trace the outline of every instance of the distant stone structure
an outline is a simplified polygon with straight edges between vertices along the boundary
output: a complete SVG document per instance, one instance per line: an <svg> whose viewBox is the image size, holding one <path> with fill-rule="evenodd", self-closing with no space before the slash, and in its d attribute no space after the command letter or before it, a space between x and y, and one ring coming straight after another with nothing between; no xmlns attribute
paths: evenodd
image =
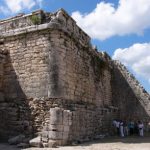
<svg viewBox="0 0 150 150"><path fill-rule="evenodd" d="M21 133L28 137L39 136L40 144L45 147L49 147L53 144L60 145L70 144L74 141L82 141L91 140L102 135L112 134L112 121L114 118L131 119L142 119L146 125L150 118L150 96L139 83L127 70L120 62L114 61L104 52L99 52L90 44L90 37L77 26L75 21L62 9L54 13L47 13L40 10L27 15L21 14L12 18L4 20L0 20L0 123L0 139L6 139L11 136L19 135Z"/></svg>

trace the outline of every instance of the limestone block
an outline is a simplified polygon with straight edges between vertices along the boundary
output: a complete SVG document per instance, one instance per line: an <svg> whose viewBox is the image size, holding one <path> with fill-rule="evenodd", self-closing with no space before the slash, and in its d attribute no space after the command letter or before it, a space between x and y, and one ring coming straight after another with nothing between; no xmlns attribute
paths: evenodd
<svg viewBox="0 0 150 150"><path fill-rule="evenodd" d="M63 136L63 132L53 131L49 131L49 138L55 140L61 140Z"/></svg>
<svg viewBox="0 0 150 150"><path fill-rule="evenodd" d="M72 112L69 110L64 110L63 113L63 125L66 125L67 126L72 124L69 122L72 122Z"/></svg>
<svg viewBox="0 0 150 150"><path fill-rule="evenodd" d="M70 128L69 124L68 126L64 125L64 132L69 132Z"/></svg>
<svg viewBox="0 0 150 150"><path fill-rule="evenodd" d="M41 142L41 137L39 136L29 141L30 146L35 147L41 147L42 143Z"/></svg>
<svg viewBox="0 0 150 150"><path fill-rule="evenodd" d="M53 125L62 125L63 119L61 116L53 117L52 115L50 118L50 124Z"/></svg>
<svg viewBox="0 0 150 150"><path fill-rule="evenodd" d="M68 145L68 139L64 139L59 142L60 144L61 145L66 146L64 145Z"/></svg>
<svg viewBox="0 0 150 150"><path fill-rule="evenodd" d="M4 102L4 95L1 91L0 94L0 102Z"/></svg>
<svg viewBox="0 0 150 150"><path fill-rule="evenodd" d="M54 125L50 124L49 126L49 130L52 131L56 131L63 132L64 130L64 126L62 125Z"/></svg>
<svg viewBox="0 0 150 150"><path fill-rule="evenodd" d="M56 140L49 140L48 143L48 147L51 148L56 148L57 146L58 145Z"/></svg>
<svg viewBox="0 0 150 150"><path fill-rule="evenodd" d="M53 124L57 125L61 125L63 120L62 115L62 111L63 113L62 109L61 109L57 107L55 108L51 108L50 111L50 124L53 125Z"/></svg>
<svg viewBox="0 0 150 150"><path fill-rule="evenodd" d="M44 137L48 138L49 134L49 131L43 131L42 134L42 139Z"/></svg>
<svg viewBox="0 0 150 150"><path fill-rule="evenodd" d="M49 139L48 137L42 137L41 140L44 144L44 142L47 143Z"/></svg>
<svg viewBox="0 0 150 150"><path fill-rule="evenodd" d="M71 126L72 124L72 120L69 120L68 125Z"/></svg>
<svg viewBox="0 0 150 150"><path fill-rule="evenodd" d="M68 140L69 136L69 132L63 132L63 140Z"/></svg>

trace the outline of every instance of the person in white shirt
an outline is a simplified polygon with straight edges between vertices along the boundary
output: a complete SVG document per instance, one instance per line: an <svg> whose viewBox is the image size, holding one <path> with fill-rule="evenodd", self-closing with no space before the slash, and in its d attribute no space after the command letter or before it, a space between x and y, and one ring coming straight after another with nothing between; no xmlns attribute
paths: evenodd
<svg viewBox="0 0 150 150"><path fill-rule="evenodd" d="M113 119L113 125L116 129L117 134L119 137L120 133L119 128L120 123L119 120L115 119L114 121Z"/></svg>
<svg viewBox="0 0 150 150"><path fill-rule="evenodd" d="M144 132L143 129L144 131L144 126L142 122L140 121L138 121L138 124L139 134L142 138L144 136Z"/></svg>
<svg viewBox="0 0 150 150"><path fill-rule="evenodd" d="M123 121L120 121L120 136L123 137L124 137L124 125Z"/></svg>

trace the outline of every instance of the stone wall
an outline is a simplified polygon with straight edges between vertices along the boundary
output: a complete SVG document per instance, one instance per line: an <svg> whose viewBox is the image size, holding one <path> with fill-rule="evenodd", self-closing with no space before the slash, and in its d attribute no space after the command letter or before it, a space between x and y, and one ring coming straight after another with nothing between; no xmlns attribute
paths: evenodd
<svg viewBox="0 0 150 150"><path fill-rule="evenodd" d="M3 87L4 73L4 65L7 52L5 52L2 48L0 44L0 123L1 121L0 128L0 134L1 138L4 132L5 132L6 134L6 130L4 131L4 129L7 129L5 127L6 123L5 125L6 121L5 123L5 117L7 110L6 111L7 105L5 102L4 95Z"/></svg>
<svg viewBox="0 0 150 150"><path fill-rule="evenodd" d="M48 80L48 65L47 67L49 56L49 43L47 33L43 32L39 33L33 32L35 33L26 34L14 37L8 37L5 41L4 46L9 52L9 56L8 54L7 60L4 66L5 68L4 75L5 73L4 84L4 90L6 99L10 99L9 100L18 98L19 99L28 97L43 97L48 95L48 84L47 86Z"/></svg>
<svg viewBox="0 0 150 150"><path fill-rule="evenodd" d="M40 24L44 22L45 21L44 12L41 10L33 12L30 14L26 15L23 13L21 13L14 17L8 19L8 18L5 20L0 20L0 32L3 33L4 33L11 30L11 31L17 29L25 27L28 27L36 24Z"/></svg>
<svg viewBox="0 0 150 150"><path fill-rule="evenodd" d="M76 31L72 30L72 35L71 33L71 29L74 29L75 23L71 18L66 19L65 13L61 11L56 15L57 21L55 18L53 24L57 24L58 29L54 29L53 25L50 29L45 28L38 32L38 26L35 31L22 34L22 31L19 35L14 29L14 34L11 35L11 32L9 30L6 32L4 46L9 52L5 66L5 70L4 87L5 99L10 103L14 103L16 106L13 113L14 117L10 117L11 126L12 130L20 129L17 124L22 124L28 121L28 124L40 131L42 125L42 121L38 122L36 116L34 121L30 121L30 113L33 114L30 110L33 106L28 103L27 99L32 98L39 98L43 97L45 100L45 97L55 98L59 97L63 100L64 99L68 99L73 102L83 102L98 106L102 108L107 107L111 105L111 92L110 81L111 77L110 70L109 66L104 58L100 56L97 52L93 50L88 42L89 38L85 33L82 33L77 27ZM61 26L62 30L58 25L58 20L60 21L60 15L61 19L65 19L68 21L63 20L67 25ZM76 39L78 31L82 35L80 39ZM78 131L82 137L85 133L81 132L79 126ZM18 118L16 111L19 113L20 117ZM18 110L18 104L22 108ZM83 110L86 116L86 109L83 109ZM94 123L92 128L91 128L94 132ZM41 118L39 113L39 120ZM17 36L13 36L17 33ZM26 113L21 113L24 111ZM83 123L86 125L86 122ZM77 107L78 110L78 104Z"/></svg>
<svg viewBox="0 0 150 150"><path fill-rule="evenodd" d="M14 37L12 36L7 37L3 45L8 52L4 66L4 70L3 89L5 96L5 101L8 103L6 108L10 111L6 113L5 120L7 120L6 126L9 130L9 136L20 134L18 133L23 133L27 135L33 135L42 130L42 126L44 121L45 115L43 115L42 111L45 111L44 114L50 110L45 110L44 107L38 107L39 103L36 101L32 100L38 104L31 103L30 99L37 99L44 98L48 97L49 91L55 82L55 80L49 84L50 77L49 73L50 57L51 59L50 52L51 50L49 44L50 31L46 30L39 32L34 32L27 34L22 34ZM51 105L47 107L50 109Z"/></svg>
<svg viewBox="0 0 150 150"><path fill-rule="evenodd" d="M72 124L67 127L69 131L66 141L70 141L74 139L78 140L84 137L89 137L90 133L94 134L98 130L97 134L104 133L103 126L102 128L94 127L97 123L92 119L102 114L107 114L108 112L109 119L104 119L100 116L100 122L97 126L101 127L101 125L106 123L108 128L107 133L110 129L110 125L112 120L110 116L118 114L112 111L111 104L112 93L111 92L111 69L104 53L102 55L93 49L90 43L90 38L78 27L73 19L68 16L64 10L61 10L54 14L45 14L41 11L25 16L21 16L2 21L0 25L2 30L1 35L1 40L3 40L2 47L9 52L8 53L4 67L3 91L5 96L5 101L7 104L7 108L12 113L7 113L6 117L7 123L6 123L10 134L17 134L20 132L27 134L41 132L44 125L47 121L47 117L49 118L48 125L53 124L51 120L51 108L56 106L59 107L60 100L55 102L55 105L51 104L52 100L60 98L62 102L66 101L68 108L63 103L61 106L61 111L70 112L76 116L75 119L71 114L72 120ZM38 25L29 24L29 20L32 21L30 17L36 14L45 16L45 20ZM85 120L80 116L84 112ZM86 127L88 119L89 121L89 127ZM83 126L85 131L82 131L81 125ZM24 127L28 129L28 131L24 131ZM73 108L74 114L72 111Z"/></svg>
<svg viewBox="0 0 150 150"><path fill-rule="evenodd" d="M4 65L3 67L5 60L5 56L6 58L4 51L0 49L0 102L3 102L4 100L3 89L3 85L4 71Z"/></svg>
<svg viewBox="0 0 150 150"><path fill-rule="evenodd" d="M54 57L52 58L53 62L55 57L56 61L55 63L51 63L56 66L50 66L50 68L54 68L53 71L50 71L50 75L56 75L56 71L57 72L58 78L58 86L59 96L64 97L62 98L69 99L75 101L82 101L92 103L102 107L111 105L111 94L112 96L111 89L111 69L107 60L100 56L100 54L94 50L89 46L83 46L79 43L78 39L75 39L72 35L72 37L66 33L59 31L54 31L56 32L51 32L51 36L50 40L51 46L52 51L50 51L50 56ZM57 80L52 78L51 77L52 81ZM53 96L54 92L49 96ZM56 92L56 88L54 91ZM56 95L58 96L58 92Z"/></svg>
<svg viewBox="0 0 150 150"><path fill-rule="evenodd" d="M114 130L112 126L111 127L112 122L112 118L114 118L118 117L118 109L114 107L105 108L103 107L98 107L92 104L84 102L77 102L69 100L61 99L62 100L57 99L57 104L56 104L51 107L49 112L50 116L45 123L44 126L42 133L42 143L48 145L46 146L51 145L52 141L54 143L55 141L56 145L63 145L71 143L74 141L76 142L80 142L87 141L102 137L106 135L112 135L114 134Z"/></svg>
<svg viewBox="0 0 150 150"><path fill-rule="evenodd" d="M139 90L135 90L135 86L131 86L130 81L130 74L128 74L126 70L122 72L122 66L112 61L110 57L105 52L99 52L91 46L90 37L79 28L76 23L65 11L61 9L55 13L45 13L42 11L38 11L28 15L20 15L6 20L0 21L0 44L3 50L8 52L4 63L0 65L4 67L3 76L3 86L2 86L4 96L3 101L0 106L0 110L5 110L3 121L5 119L5 128L11 136L23 133L27 136L36 135L40 135L43 146L49 146L53 143L60 145L64 145L72 142L73 141L86 141L104 135L112 134L112 120L119 117L124 118L133 114L140 116L146 115L148 120L149 114L144 110L147 103L149 105L149 98L145 100L145 95L140 88L140 99L137 95ZM135 106L134 109L130 110L130 105ZM135 80L131 80L132 84L136 84ZM139 104L139 100L144 101ZM145 109L148 110L149 106Z"/></svg>
<svg viewBox="0 0 150 150"><path fill-rule="evenodd" d="M112 102L114 106L118 107L120 111L120 118L123 118L129 120L133 120L138 121L136 120L141 120L143 121L145 125L145 129L147 129L147 126L150 118L150 114L149 110L150 106L150 96L135 78L126 68L125 66L118 61L114 61L113 64L114 67L112 73L113 74L112 81L113 98Z"/></svg>

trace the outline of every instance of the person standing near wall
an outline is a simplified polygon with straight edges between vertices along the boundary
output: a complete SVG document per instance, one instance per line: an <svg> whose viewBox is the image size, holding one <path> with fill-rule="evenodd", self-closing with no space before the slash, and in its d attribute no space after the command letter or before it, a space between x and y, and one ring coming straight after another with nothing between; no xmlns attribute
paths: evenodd
<svg viewBox="0 0 150 150"><path fill-rule="evenodd" d="M115 127L117 135L119 136L120 134L119 127L120 123L118 119L114 119L113 122L113 126Z"/></svg>
<svg viewBox="0 0 150 150"><path fill-rule="evenodd" d="M137 135L139 134L138 121L135 121L134 128L134 134Z"/></svg>
<svg viewBox="0 0 150 150"><path fill-rule="evenodd" d="M131 135L135 134L134 133L134 122L131 120L128 125L130 134Z"/></svg>
<svg viewBox="0 0 150 150"><path fill-rule="evenodd" d="M129 135L128 124L127 126L127 121L124 121L123 125L124 127L124 135L127 136Z"/></svg>
<svg viewBox="0 0 150 150"><path fill-rule="evenodd" d="M144 131L144 126L142 122L140 121L138 121L138 124L139 134L142 138L144 136L144 132L143 129Z"/></svg>
<svg viewBox="0 0 150 150"><path fill-rule="evenodd" d="M122 120L120 122L120 136L123 137L124 137L124 124Z"/></svg>

